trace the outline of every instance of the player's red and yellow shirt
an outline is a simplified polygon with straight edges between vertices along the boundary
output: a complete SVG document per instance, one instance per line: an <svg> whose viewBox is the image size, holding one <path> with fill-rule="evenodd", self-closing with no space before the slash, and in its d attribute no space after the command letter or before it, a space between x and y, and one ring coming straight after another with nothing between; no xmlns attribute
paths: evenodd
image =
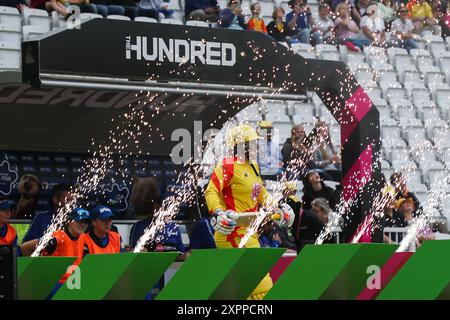
<svg viewBox="0 0 450 320"><path fill-rule="evenodd" d="M259 174L259 166L255 163L244 163L240 162L235 158L225 158L214 170L209 183L205 192L205 196L209 211L212 213L218 209L227 210L232 210L236 212L253 212L257 211L267 198L268 194L263 184L263 182Z"/></svg>

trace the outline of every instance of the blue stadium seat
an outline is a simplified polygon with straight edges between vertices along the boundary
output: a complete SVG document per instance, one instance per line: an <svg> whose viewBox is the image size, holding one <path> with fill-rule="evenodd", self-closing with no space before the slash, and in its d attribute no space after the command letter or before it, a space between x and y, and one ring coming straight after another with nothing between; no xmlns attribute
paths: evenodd
<svg viewBox="0 0 450 320"><path fill-rule="evenodd" d="M34 174L36 174L38 171L36 167L34 165L30 164L27 164L22 167L22 169L23 173Z"/></svg>
<svg viewBox="0 0 450 320"><path fill-rule="evenodd" d="M51 158L48 156L44 155L40 155L36 157L38 162L47 164L51 163Z"/></svg>
<svg viewBox="0 0 450 320"><path fill-rule="evenodd" d="M67 157L61 156L62 155L58 155L54 156L54 162L57 164L67 164L68 162L68 161Z"/></svg>
<svg viewBox="0 0 450 320"><path fill-rule="evenodd" d="M57 167L56 166L55 171L57 174L61 174L65 175L69 174L70 171L69 170L67 167Z"/></svg>
<svg viewBox="0 0 450 320"><path fill-rule="evenodd" d="M49 175L53 174L53 168L49 166L40 166L39 168L39 172L40 174Z"/></svg>
<svg viewBox="0 0 450 320"><path fill-rule="evenodd" d="M21 155L20 158L23 163L33 163L35 160L35 158L31 155Z"/></svg>

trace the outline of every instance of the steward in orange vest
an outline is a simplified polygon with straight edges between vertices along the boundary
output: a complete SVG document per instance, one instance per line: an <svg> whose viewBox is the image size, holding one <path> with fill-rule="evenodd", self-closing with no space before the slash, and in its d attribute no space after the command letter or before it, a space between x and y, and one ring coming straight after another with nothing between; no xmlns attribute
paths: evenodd
<svg viewBox="0 0 450 320"><path fill-rule="evenodd" d="M12 245L17 246L17 233L15 228L11 225L8 222L12 214L12 210L15 205L14 202L7 200L0 200L0 245Z"/></svg>
<svg viewBox="0 0 450 320"><path fill-rule="evenodd" d="M121 249L121 239L120 234L111 230L113 213L108 207L100 205L94 208L92 212L92 228L85 236L85 252L91 254L105 254L120 253Z"/></svg>
<svg viewBox="0 0 450 320"><path fill-rule="evenodd" d="M55 231L52 238L44 249L41 255L48 256L76 256L80 261L83 257L83 251L85 244L85 233L89 225L90 213L86 209L80 208L75 208L70 214L71 221L61 230Z"/></svg>

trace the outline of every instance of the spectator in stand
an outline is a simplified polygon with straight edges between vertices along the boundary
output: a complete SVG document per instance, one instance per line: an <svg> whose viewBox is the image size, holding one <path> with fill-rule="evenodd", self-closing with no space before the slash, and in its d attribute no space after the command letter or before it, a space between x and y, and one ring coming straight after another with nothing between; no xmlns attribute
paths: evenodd
<svg viewBox="0 0 450 320"><path fill-rule="evenodd" d="M398 211L396 208L396 198L395 189L391 186L386 189L385 195L388 199L385 208L384 207L383 226L385 228L402 228L407 226L406 220L404 218ZM388 234L384 234L384 243L392 243L392 239L390 238ZM397 242L402 240L401 239L397 239Z"/></svg>
<svg viewBox="0 0 450 320"><path fill-rule="evenodd" d="M441 3L441 0L432 0L431 3L432 12L434 20L438 23L442 20L445 14L446 10L445 6Z"/></svg>
<svg viewBox="0 0 450 320"><path fill-rule="evenodd" d="M313 157L315 166L314 165L315 169L319 169L332 177L332 180L340 182L342 177L341 172L341 160L337 153L335 152L333 144L330 137L328 125L322 121L317 121L315 128L317 132L316 147Z"/></svg>
<svg viewBox="0 0 450 320"><path fill-rule="evenodd" d="M289 5L292 9L292 11L286 15L286 20L290 27L294 32L293 38L300 42L309 44L311 39L312 44L316 45L322 43L321 36L320 32L316 31L311 34L310 26L312 22L312 17L310 9L303 0L289 0Z"/></svg>
<svg viewBox="0 0 450 320"><path fill-rule="evenodd" d="M269 221L263 225L261 234L258 239L261 247L281 247L289 249L296 250L296 245L289 238L285 228L280 228L277 224L272 221Z"/></svg>
<svg viewBox="0 0 450 320"><path fill-rule="evenodd" d="M285 169L289 168L292 172L288 172L288 174L291 174L298 170L301 172L298 172L299 177L303 177L306 172L308 165L302 165L304 163L308 162L309 155L309 151L305 143L306 141L306 136L304 127L301 125L294 125L291 130L291 137L287 139L282 148L281 152L283 160L283 165ZM303 167L298 168L301 164ZM301 162L303 163L296 163Z"/></svg>
<svg viewBox="0 0 450 320"><path fill-rule="evenodd" d="M260 121L257 130L258 134L261 138L258 142L258 165L261 171L261 175L268 176L275 176L282 172L282 164L281 153L279 147L278 138L274 140L273 131L273 127L272 122L268 121Z"/></svg>
<svg viewBox="0 0 450 320"><path fill-rule="evenodd" d="M300 215L296 227L295 236L294 236L296 243L298 253L303 249L305 245L310 244L314 244L320 234L324 228L328 223L331 210L329 206L328 201L324 198L317 198L312 201L312 206L311 210L303 210ZM324 243L330 243L334 242L334 237L325 240Z"/></svg>
<svg viewBox="0 0 450 320"><path fill-rule="evenodd" d="M294 213L295 217L291 230L292 234L295 234L295 228L296 228L299 216L302 210L302 203L300 199L298 199L296 195L298 191L298 181L294 180L295 181L289 181L285 182L282 186L282 193L283 199L282 197L281 202L284 202L289 205L292 209Z"/></svg>
<svg viewBox="0 0 450 320"><path fill-rule="evenodd" d="M414 49L418 48L418 44L413 38L413 34L412 32L414 27L412 21L408 17L408 9L405 7L399 7L398 14L399 18L393 21L391 28L391 32L392 34L390 42L395 47L405 48L409 51L410 49Z"/></svg>
<svg viewBox="0 0 450 320"><path fill-rule="evenodd" d="M319 5L319 17L313 20L314 30L320 33L321 37L320 42L328 44L336 45L336 40L333 20L330 17L330 8L328 4L323 3Z"/></svg>
<svg viewBox="0 0 450 320"><path fill-rule="evenodd" d="M168 3L166 3L162 0L140 0L138 4L139 13L137 14L140 16L144 16L154 18L158 20L162 18L171 18L174 12L174 11L169 9L168 7Z"/></svg>
<svg viewBox="0 0 450 320"><path fill-rule="evenodd" d="M177 224L168 221L160 231L159 229L154 237L155 241L145 244L145 250L149 251L177 251L185 254L186 250L183 244L180 230ZM130 246L134 249L142 235L146 232L144 231L149 227L153 220L155 212L158 211L162 204L162 199L158 198L153 211L148 213L148 216L143 220L136 222L133 226L130 232Z"/></svg>
<svg viewBox="0 0 450 320"><path fill-rule="evenodd" d="M414 25L414 33L418 34L422 34L423 31L432 31L436 34L438 34L438 30L436 21L434 19L431 7L425 0L417 0L415 3L411 4L410 9L411 18Z"/></svg>
<svg viewBox="0 0 450 320"><path fill-rule="evenodd" d="M197 222L194 226L190 238L190 249L202 249L217 248L214 240L214 230L211 225L210 218L206 217Z"/></svg>
<svg viewBox="0 0 450 320"><path fill-rule="evenodd" d="M192 207L195 213L192 214L192 216L198 216L201 218L195 224L191 232L190 237L190 249L201 249L216 248L214 237L214 230L211 224L210 217L205 197L205 191L207 184L210 181L206 179L201 181L197 187L197 192L196 203Z"/></svg>
<svg viewBox="0 0 450 320"><path fill-rule="evenodd" d="M101 15L106 18L109 15L125 15L125 9L123 6L112 4L111 5L110 0L90 0L90 3L96 7L97 13Z"/></svg>
<svg viewBox="0 0 450 320"><path fill-rule="evenodd" d="M218 23L220 27L224 28L242 30L246 28L245 24L245 20L242 11L241 4L240 0L229 0L228 4L228 8L222 10L219 15Z"/></svg>
<svg viewBox="0 0 450 320"><path fill-rule="evenodd" d="M365 16L367 13L367 9L369 5L369 0L356 0L354 4L351 9L352 16L355 21L360 24L363 16Z"/></svg>
<svg viewBox="0 0 450 320"><path fill-rule="evenodd" d="M336 37L339 44L343 44L353 51L360 51L364 46L368 46L372 43L366 39L358 39L357 36L360 31L359 27L351 17L350 12L350 8L349 3L343 2L338 5L336 9L337 17L335 21Z"/></svg>
<svg viewBox="0 0 450 320"><path fill-rule="evenodd" d="M274 9L273 14L273 21L269 23L267 27L267 31L268 35L275 39L276 41L285 42L289 41L294 32L284 20L285 12L283 8L279 7Z"/></svg>
<svg viewBox="0 0 450 320"><path fill-rule="evenodd" d="M392 4L391 0L383 0L378 3L378 12L380 17L384 22L386 27L387 25L395 19L396 19L395 10Z"/></svg>
<svg viewBox="0 0 450 320"><path fill-rule="evenodd" d="M310 170L306 175L303 181L304 188L303 189L303 193L302 202L304 210L311 210L312 206L311 205L313 200L319 198L325 198L328 202L333 195L334 189L330 187L325 185L319 174L316 170Z"/></svg>
<svg viewBox="0 0 450 320"><path fill-rule="evenodd" d="M111 4L121 6L125 9L124 15L129 17L132 20L139 15L139 9L137 3L140 0L110 0Z"/></svg>
<svg viewBox="0 0 450 320"><path fill-rule="evenodd" d="M408 199L412 199L414 207L414 215L419 215L421 214L423 210L419 201L417 197L411 192L407 188L404 176L399 172L398 172L391 174L390 181L391 185L396 189L397 195L396 193L396 198L397 200L403 198Z"/></svg>
<svg viewBox="0 0 450 320"><path fill-rule="evenodd" d="M440 26L441 24L442 33L442 37L449 37L450 35L450 6L448 3L447 6L445 13L443 17Z"/></svg>
<svg viewBox="0 0 450 320"><path fill-rule="evenodd" d="M69 12L67 7L74 5L80 7L80 11L84 13L84 12L89 13L97 13L97 8L87 0L51 0L47 2L46 1L45 6L47 11L51 11L54 10L61 14L64 17L68 17Z"/></svg>
<svg viewBox="0 0 450 320"><path fill-rule="evenodd" d="M360 32L357 39L365 39L370 41L371 45L380 46L386 46L385 29L384 23L382 19L378 15L378 8L375 3L371 3L367 8L366 15L362 17L360 24Z"/></svg>
<svg viewBox="0 0 450 320"><path fill-rule="evenodd" d="M333 180L332 176L328 174L325 170L320 169L321 165L319 162L315 161L313 152L311 152L311 147L315 139L318 139L318 130L315 128L307 138L304 128L302 125L294 125L291 130L291 138L287 139L282 148L281 152L283 160L283 167L288 170L287 174L289 179L303 178L308 170L316 169L324 180Z"/></svg>
<svg viewBox="0 0 450 320"><path fill-rule="evenodd" d="M69 185L60 184L53 187L51 200L52 206L46 211L37 214L33 219L26 234L23 239L23 242L28 242L26 241L37 239L42 237L49 226L54 216L72 200L72 196Z"/></svg>
<svg viewBox="0 0 450 320"><path fill-rule="evenodd" d="M413 222L415 217L413 213L414 213L415 209L413 208L415 207L413 199L409 198L401 198L397 200L395 204L395 208L397 209L401 216L404 220L406 224L407 225L411 225Z"/></svg>
<svg viewBox="0 0 450 320"><path fill-rule="evenodd" d="M220 11L220 8L217 0L185 0L185 14L186 20L197 20L211 22L215 22L218 20L218 16Z"/></svg>
<svg viewBox="0 0 450 320"><path fill-rule="evenodd" d="M247 29L260 32L267 33L267 29L264 20L260 18L261 11L261 7L260 3L256 2L250 6L251 13L252 11L252 16L249 20L247 24Z"/></svg>

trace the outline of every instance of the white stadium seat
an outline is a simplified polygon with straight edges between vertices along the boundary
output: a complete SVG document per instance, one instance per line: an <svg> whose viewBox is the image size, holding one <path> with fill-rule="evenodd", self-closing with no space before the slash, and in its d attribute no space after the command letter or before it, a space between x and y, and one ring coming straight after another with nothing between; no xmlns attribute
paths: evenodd
<svg viewBox="0 0 450 320"><path fill-rule="evenodd" d="M261 0L257 2L259 2L261 6L261 16L266 17L271 17L273 13L273 11L275 7L275 2L273 1Z"/></svg>
<svg viewBox="0 0 450 320"><path fill-rule="evenodd" d="M316 49L319 54L323 52L336 52L338 51L336 47L337 46L326 44L317 44L316 47Z"/></svg>
<svg viewBox="0 0 450 320"><path fill-rule="evenodd" d="M304 51L298 51L295 53L301 56L306 59L316 59L316 56L314 52Z"/></svg>
<svg viewBox="0 0 450 320"><path fill-rule="evenodd" d="M450 133L449 129L445 128L435 128L433 131L433 136L432 141L433 139L434 144L440 148L450 148Z"/></svg>
<svg viewBox="0 0 450 320"><path fill-rule="evenodd" d="M291 49L295 52L300 51L312 51L314 50L312 46L310 44L298 43L294 43L291 45Z"/></svg>
<svg viewBox="0 0 450 320"><path fill-rule="evenodd" d="M349 51L347 47L340 45L339 50L340 54L343 61L349 64L351 63L354 64L364 64L365 62L364 54L360 52Z"/></svg>
<svg viewBox="0 0 450 320"><path fill-rule="evenodd" d="M392 161L392 169L395 171L403 171L409 168L416 168L417 166L414 162L414 161L406 159L400 159L398 160Z"/></svg>
<svg viewBox="0 0 450 320"><path fill-rule="evenodd" d="M381 128L382 143L384 147L389 149L391 148L406 147L406 145L405 141L401 138L400 127L398 126L385 126Z"/></svg>
<svg viewBox="0 0 450 320"><path fill-rule="evenodd" d="M293 119L294 124L299 124L314 125L317 121L317 120L314 116L304 115L295 115L294 114Z"/></svg>
<svg viewBox="0 0 450 320"><path fill-rule="evenodd" d="M17 9L12 7L0 6L0 25L4 25L9 27L13 29L14 30L21 29L22 24L22 20L19 13Z"/></svg>
<svg viewBox="0 0 450 320"><path fill-rule="evenodd" d="M410 147L414 147L422 144L427 140L424 128L423 127L408 127L403 129L403 135L405 139Z"/></svg>
<svg viewBox="0 0 450 320"><path fill-rule="evenodd" d="M413 59L417 59L421 57L430 57L431 55L429 51L424 49L411 49L410 51L410 55L411 55Z"/></svg>
<svg viewBox="0 0 450 320"><path fill-rule="evenodd" d="M21 49L18 43L0 43L0 69L4 69L8 70L15 69L20 69L21 65Z"/></svg>
<svg viewBox="0 0 450 320"><path fill-rule="evenodd" d="M204 21L188 20L187 22L186 20L186 25L189 26L205 27L209 27L209 24L208 23Z"/></svg>
<svg viewBox="0 0 450 320"><path fill-rule="evenodd" d="M142 22L153 23L158 23L158 20L154 18L146 17L145 17L137 16L139 17L135 17L134 21Z"/></svg>
<svg viewBox="0 0 450 320"><path fill-rule="evenodd" d="M44 33L50 31L51 29L51 19L47 11L38 9L24 8L22 11L22 15L24 19L24 24L36 27L37 30L38 28L40 33Z"/></svg>
<svg viewBox="0 0 450 320"><path fill-rule="evenodd" d="M394 82L398 81L397 74L398 73L393 70L383 70L378 72L378 81L381 82Z"/></svg>
<svg viewBox="0 0 450 320"><path fill-rule="evenodd" d="M289 103L288 101L288 114L291 115L309 115L314 116L315 114L315 107L313 103L303 103L293 102Z"/></svg>
<svg viewBox="0 0 450 320"><path fill-rule="evenodd" d="M1 14L0 16L0 43L5 44L12 44L16 45L20 47L20 43L22 38L22 25L17 26L13 25L9 25L1 22ZM20 21L20 15L19 17L18 15L19 19Z"/></svg>
<svg viewBox="0 0 450 320"><path fill-rule="evenodd" d="M40 36L45 33L46 33L46 31L31 25L24 25L22 29L23 36L23 40L27 40L35 38Z"/></svg>
<svg viewBox="0 0 450 320"><path fill-rule="evenodd" d="M400 82L404 84L404 83L409 82L422 83L422 79L421 78L422 74L418 71L410 70L406 71L404 71L400 76Z"/></svg>
<svg viewBox="0 0 450 320"><path fill-rule="evenodd" d="M85 20L99 18L103 18L103 16L99 14L91 13L81 13L80 16L80 18L82 21ZM141 18L142 17L136 17L135 20L138 21L140 21L136 19Z"/></svg>
<svg viewBox="0 0 450 320"><path fill-rule="evenodd" d="M261 105L260 109L263 114L269 113L276 114L281 114L286 115L286 106L284 102L283 101L271 100L261 100Z"/></svg>
<svg viewBox="0 0 450 320"><path fill-rule="evenodd" d="M401 56L405 56L410 58L408 59L411 59L409 55L407 50L402 48L391 47L387 49L387 54L390 62L393 63L396 59L396 57Z"/></svg>
<svg viewBox="0 0 450 320"><path fill-rule="evenodd" d="M120 15L108 15L107 17L108 19L119 20L132 20L129 17Z"/></svg>
<svg viewBox="0 0 450 320"><path fill-rule="evenodd" d="M446 88L439 89L441 88L436 88L436 90L434 90L433 95L437 105L443 110L448 110L450 107L450 89L444 89Z"/></svg>
<svg viewBox="0 0 450 320"><path fill-rule="evenodd" d="M429 100L430 96L428 89L427 89L423 83L419 82L408 82L404 84L404 85L409 97L414 101L423 100Z"/></svg>
<svg viewBox="0 0 450 320"><path fill-rule="evenodd" d="M319 58L325 60L339 61L340 59L339 53L337 52L336 52L325 51L320 53Z"/></svg>
<svg viewBox="0 0 450 320"><path fill-rule="evenodd" d="M290 118L286 114L276 113L267 113L265 116L265 120L273 122L284 123L290 123Z"/></svg>

